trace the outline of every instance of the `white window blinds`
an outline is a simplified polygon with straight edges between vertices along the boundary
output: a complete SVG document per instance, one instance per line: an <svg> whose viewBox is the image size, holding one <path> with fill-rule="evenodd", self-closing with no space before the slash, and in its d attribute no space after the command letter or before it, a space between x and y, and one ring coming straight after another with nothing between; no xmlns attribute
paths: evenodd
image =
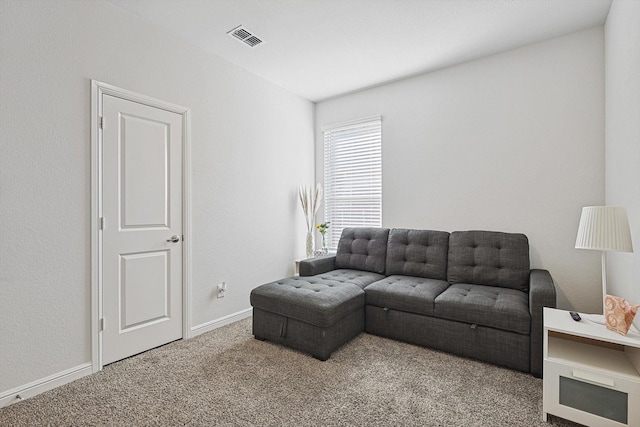
<svg viewBox="0 0 640 427"><path fill-rule="evenodd" d="M324 128L324 153L325 221L331 221L327 236L329 249L336 249L343 227L380 227L382 223L382 172L381 149L381 117L375 117L331 126Z"/></svg>

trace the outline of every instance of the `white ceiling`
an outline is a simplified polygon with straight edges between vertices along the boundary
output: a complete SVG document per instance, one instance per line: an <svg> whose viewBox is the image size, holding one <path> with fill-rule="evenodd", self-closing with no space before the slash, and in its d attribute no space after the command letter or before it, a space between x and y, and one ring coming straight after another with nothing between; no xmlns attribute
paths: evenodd
<svg viewBox="0 0 640 427"><path fill-rule="evenodd" d="M300 96L315 102L409 76L431 71L517 47L604 24L612 0L109 0L114 4L172 32L182 38ZM252 49L226 33L241 24L265 42Z"/></svg>

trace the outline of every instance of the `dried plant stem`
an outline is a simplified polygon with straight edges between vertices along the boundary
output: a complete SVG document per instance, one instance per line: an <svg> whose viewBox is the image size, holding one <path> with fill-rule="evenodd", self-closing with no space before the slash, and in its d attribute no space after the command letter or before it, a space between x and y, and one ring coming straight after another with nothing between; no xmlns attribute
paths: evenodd
<svg viewBox="0 0 640 427"><path fill-rule="evenodd" d="M305 218L308 233L309 232L313 231L314 221L322 200L322 188L320 184L316 184L314 195L312 193L312 189L304 185L299 187L298 193L301 205Z"/></svg>

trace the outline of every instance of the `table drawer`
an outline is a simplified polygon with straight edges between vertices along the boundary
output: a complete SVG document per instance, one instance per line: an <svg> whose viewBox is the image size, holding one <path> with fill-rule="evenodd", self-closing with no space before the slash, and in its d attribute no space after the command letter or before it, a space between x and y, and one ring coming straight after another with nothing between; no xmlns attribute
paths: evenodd
<svg viewBox="0 0 640 427"><path fill-rule="evenodd" d="M553 360L544 360L544 377L543 382L544 388L543 411L587 425L600 426L631 426L640 427L640 410L637 403L640 396L640 385L635 381L600 370L578 366L572 366Z"/></svg>

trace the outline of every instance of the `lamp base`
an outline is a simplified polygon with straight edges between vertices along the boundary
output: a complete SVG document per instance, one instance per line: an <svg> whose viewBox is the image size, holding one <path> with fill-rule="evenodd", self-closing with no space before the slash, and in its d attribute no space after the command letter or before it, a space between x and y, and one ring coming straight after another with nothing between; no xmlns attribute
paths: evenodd
<svg viewBox="0 0 640 427"><path fill-rule="evenodd" d="M607 294L607 284L606 261L606 251L601 251L601 262L602 268L601 266L602 276L602 295L603 301L602 299L603 307L602 312L604 316L606 312L606 304L605 302Z"/></svg>

